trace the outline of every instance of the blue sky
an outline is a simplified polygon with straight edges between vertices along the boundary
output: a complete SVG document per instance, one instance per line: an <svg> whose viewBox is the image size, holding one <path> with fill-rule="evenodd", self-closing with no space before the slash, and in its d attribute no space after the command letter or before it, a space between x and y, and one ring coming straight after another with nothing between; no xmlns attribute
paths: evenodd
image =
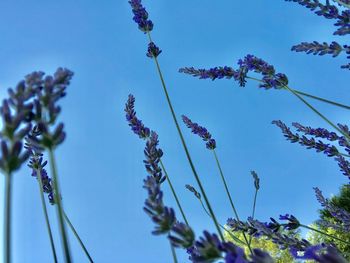
<svg viewBox="0 0 350 263"><path fill-rule="evenodd" d="M184 185L195 183L168 109L153 62L145 56L148 41L132 20L132 14L127 0L109 1L78 0L74 1L5 1L0 2L0 98L5 97L7 87L13 86L27 74L35 70L42 70L51 75L58 66L66 67L76 72L66 97L62 102L63 111L60 118L66 124L67 140L56 152L65 210L81 236L96 262L171 262L169 245L164 238L150 235L153 225L141 209L146 195L141 183L146 175L142 162L144 143L132 134L126 122L123 109L129 93L135 94L137 115L150 127L158 132L166 166L180 197L191 224L198 234L205 229L214 230L213 225L192 195L185 190ZM329 127L295 98L284 91L258 89L256 82L250 82L242 89L232 80L209 81L196 79L178 73L178 69L185 66L206 67L229 65L235 67L237 60L249 53L265 59L288 76L291 87L316 95L345 103L349 100L347 72L338 68L346 61L342 58L319 57L291 52L289 47L303 41L330 41L343 39L332 36L333 29L332 22L316 16L301 6L280 0L253 1L163 1L143 1L154 23L153 38L163 51L159 58L177 115L185 114L209 129L218 144L217 152L240 216L244 218L250 215L254 191L250 170L256 170L261 179L261 190L258 198L256 215L261 221L285 213L292 213L307 225L316 219L318 206L311 187L319 186L327 197L337 192L340 185L347 182L332 159L288 142L283 137L277 127L271 125L271 120L280 119L289 124L294 120L307 125ZM13 244L14 263L51 262L52 258L40 203L37 183L30 175L30 171L25 167L14 175ZM222 224L232 215L212 155L201 140L193 135L182 125L195 165L202 179L219 220ZM311 101L317 108L335 122L346 123L347 111ZM70 240L75 262L87 262L72 234ZM175 206L168 188L164 184L165 203ZM55 226L55 210L50 206L50 217ZM57 227L54 227L54 236L59 247ZM184 262L186 254L179 251L180 257ZM3 178L0 183L3 189Z"/></svg>

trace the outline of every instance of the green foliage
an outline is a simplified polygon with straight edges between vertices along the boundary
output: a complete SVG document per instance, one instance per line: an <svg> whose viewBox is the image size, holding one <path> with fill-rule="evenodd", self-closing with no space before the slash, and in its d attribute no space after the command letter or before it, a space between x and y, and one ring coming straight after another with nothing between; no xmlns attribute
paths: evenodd
<svg viewBox="0 0 350 263"><path fill-rule="evenodd" d="M288 250L282 250L274 243L270 240L268 240L264 237L256 238L253 237L251 241L251 245L252 249L257 248L267 252L274 258L276 263L290 263L295 262L292 257ZM225 234L225 239L232 242L241 247L244 248L246 254L249 254L249 250L247 246L237 242L230 237L230 236L226 231ZM231 232L233 235L241 240L245 240L244 239L242 232ZM248 235L248 239L250 238Z"/></svg>
<svg viewBox="0 0 350 263"><path fill-rule="evenodd" d="M334 244L340 251L346 259L350 262L350 246L342 242L338 241L316 232L308 232L308 236L307 238L310 242L314 244L323 242L327 244ZM343 209L350 212L350 189L349 185L343 185L340 190L340 192L338 195L334 196L328 201L335 206ZM333 228L315 225L313 227L321 230L329 234L345 241L350 242L350 233L333 229ZM321 219L334 224L339 224L340 222L336 219L335 219L327 210L323 209L319 211Z"/></svg>

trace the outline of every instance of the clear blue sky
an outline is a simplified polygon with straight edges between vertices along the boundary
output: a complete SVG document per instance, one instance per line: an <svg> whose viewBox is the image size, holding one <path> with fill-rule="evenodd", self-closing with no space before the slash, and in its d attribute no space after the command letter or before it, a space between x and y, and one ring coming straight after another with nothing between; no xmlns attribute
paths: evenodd
<svg viewBox="0 0 350 263"><path fill-rule="evenodd" d="M144 143L132 134L126 123L123 108L129 92L135 94L137 115L149 126L158 132L162 148L165 154L163 160L179 194L190 222L199 235L203 229L213 230L212 224L192 195L183 188L186 183L195 184L167 106L153 62L145 56L147 40L132 20L132 14L127 0L107 1L80 0L72 1L21 1L5 0L0 2L0 98L4 97L7 87L13 86L27 74L35 70L41 70L51 74L61 65L76 72L66 97L62 102L63 110L61 118L66 124L67 139L57 152L64 207L96 262L143 262L158 263L171 262L169 244L164 238L150 235L153 225L142 210L146 193L142 188L142 181L146 174L142 163ZM340 185L347 182L332 159L285 141L278 128L270 124L272 120L280 119L289 124L294 121L313 126L329 127L291 95L284 91L258 89L256 83L250 81L245 88L239 88L236 82L228 80L214 81L198 80L176 72L183 66L207 67L223 65L235 66L238 59L250 53L265 59L289 77L291 87L344 103L349 101L348 83L349 73L338 68L345 60L341 58L318 57L290 52L290 46L303 41L320 41L343 40L332 36L333 29L332 22L316 16L301 6L281 0L219 1L180 0L174 1L145 1L143 1L154 23L153 38L163 51L159 58L177 115L185 114L207 127L217 141L217 151L240 215L243 219L250 215L254 190L250 170L256 170L261 178L261 191L258 198L256 216L263 221L283 213L292 213L307 225L317 218L318 205L311 187L319 186L327 197L337 192ZM14 175L14 208L13 213L14 263L51 262L52 258L40 203L37 183L30 175L30 171L25 167ZM182 125L195 164L207 190L220 222L224 223L232 215L211 154L200 139L194 136ZM348 118L348 112L330 106L313 103L333 121L344 123ZM75 262L87 262L75 239L71 236L71 244ZM164 185L166 204L174 205L169 189ZM55 210L50 206L50 218L55 221ZM53 228L58 247L57 227ZM0 210L4 209L1 197ZM0 186L3 190L3 177Z"/></svg>

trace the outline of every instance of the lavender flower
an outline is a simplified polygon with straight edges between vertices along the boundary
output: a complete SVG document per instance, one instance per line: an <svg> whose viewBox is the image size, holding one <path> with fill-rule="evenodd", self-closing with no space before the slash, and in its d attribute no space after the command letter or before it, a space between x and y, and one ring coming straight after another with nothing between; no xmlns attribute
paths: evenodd
<svg viewBox="0 0 350 263"><path fill-rule="evenodd" d="M34 88L37 99L34 103L36 113L33 113L33 117L38 129L40 132L40 136L27 136L32 146L39 148L41 147L49 149L53 149L63 142L67 134L63 131L64 125L63 123L58 123L51 132L49 127L55 124L59 114L61 111L61 107L57 105L57 102L66 95L66 89L70 82L73 74L70 70L63 68L58 68L53 76L48 76L44 77L44 73L40 72L37 72L31 76L28 76L26 81L30 86Z"/></svg>
<svg viewBox="0 0 350 263"><path fill-rule="evenodd" d="M343 156L338 156L334 159L338 162L338 166L339 166L342 173L350 179L350 162L346 160Z"/></svg>
<svg viewBox="0 0 350 263"><path fill-rule="evenodd" d="M168 233L175 222L175 215L173 209L167 207L163 205L163 193L160 189L160 185L154 177L148 176L144 181L144 187L148 192L148 197L145 202L144 211L150 216L152 220L156 225L155 229L152 233L156 235Z"/></svg>
<svg viewBox="0 0 350 263"><path fill-rule="evenodd" d="M182 68L179 69L179 72L191 75L195 77L199 77L201 79L210 79L212 80L225 78L230 79L234 77L237 73L234 69L230 67L225 66L223 67L218 67L212 68L208 70L204 69L196 69L192 67L188 67Z"/></svg>
<svg viewBox="0 0 350 263"><path fill-rule="evenodd" d="M203 139L203 141L206 141L206 148L212 150L214 150L216 147L216 142L213 138L212 140L211 134L207 131L207 129L201 126L196 123L193 123L189 118L184 115L182 115L182 119L186 126L191 129L193 133L197 135Z"/></svg>
<svg viewBox="0 0 350 263"><path fill-rule="evenodd" d="M276 121L276 120L271 123L279 127L286 138L293 143L299 142L300 145L305 146L309 149L313 148L314 149L318 152L324 152L327 156L331 156L330 157L339 155L339 151L338 150L335 146L328 144L326 144L321 141L317 141L313 138L309 139L305 136L301 137L297 134L292 133L290 129L281 121Z"/></svg>
<svg viewBox="0 0 350 263"><path fill-rule="evenodd" d="M188 190L194 194L197 199L201 199L201 195L193 186L186 184L185 186Z"/></svg>
<svg viewBox="0 0 350 263"><path fill-rule="evenodd" d="M318 0L285 0L296 2L315 12L317 15L322 16L328 19L335 19L336 21L335 26L339 28L332 34L337 35L345 35L350 33L350 10L345 10L341 12L338 9L335 5L331 5L328 0L327 0L325 5ZM330 54L334 57L338 56L342 51L346 51L348 60L350 58L349 54L350 54L349 46L345 45L341 46L341 45L334 41L330 44L324 42L321 44L315 40L313 43L301 42L303 43L293 46L292 49L293 51L310 53L321 55ZM338 4L349 8L348 0L335 0ZM341 66L341 68L346 69L350 69L350 63Z"/></svg>
<svg viewBox="0 0 350 263"><path fill-rule="evenodd" d="M333 5L330 5L327 1L327 3L328 4L324 5L317 0L287 0L285 1L292 2L296 2L303 6L304 6L312 11L315 11L316 14L320 16L323 16L328 19L334 19L338 18L339 13L337 7Z"/></svg>
<svg viewBox="0 0 350 263"><path fill-rule="evenodd" d="M27 137L25 138L27 142L25 144L24 148L26 148L30 154L30 159L28 165L28 167L32 169L32 176L38 179L37 177L39 172L41 176L42 188L43 192L48 194L48 198L51 205L55 204L54 196L54 192L51 178L49 177L45 168L43 168L47 165L47 161L43 161L43 155L42 151L45 150L41 148L37 148L33 145L30 142L29 136L35 137L40 135L40 130L39 132L36 126L35 126Z"/></svg>
<svg viewBox="0 0 350 263"><path fill-rule="evenodd" d="M140 30L146 33L152 31L153 27L153 25L152 21L148 19L148 14L145 8L142 6L141 1L142 0L131 0L129 1L128 1L132 8L132 11L134 15L133 20L137 23Z"/></svg>
<svg viewBox="0 0 350 263"><path fill-rule="evenodd" d="M305 249L311 245L307 240L303 239L299 239L295 237L293 232L291 232L287 235L280 232L280 229L285 227L272 218L271 217L271 222L267 223L261 222L250 217L249 217L247 222L239 221L235 219L230 218L227 220L227 224L231 229L233 231L243 231L248 234L255 237L259 237L263 236L268 239L269 239L276 244L282 249L288 249L292 248L298 251L305 251Z"/></svg>
<svg viewBox="0 0 350 263"><path fill-rule="evenodd" d="M316 137L324 138L331 141L339 140L342 137L338 136L335 132L329 132L327 129L323 128L319 128L315 129L310 127L304 126L296 122L295 122L291 124L296 128L297 128L297 131L302 132L305 134L310 135L312 135Z"/></svg>
<svg viewBox="0 0 350 263"><path fill-rule="evenodd" d="M156 133L152 131L149 138L146 143L146 146L144 152L146 159L147 160L144 160L145 167L147 171L152 177L156 179L157 183L160 184L164 182L166 178L162 173L162 169L159 166L160 158L161 158L163 154L162 150L157 148L158 144L159 144L158 137L157 133Z"/></svg>
<svg viewBox="0 0 350 263"><path fill-rule="evenodd" d="M304 255L299 255L297 250L291 249L290 251L292 255L295 259L312 260L323 263L345 263L347 262L334 247L330 246L326 246L323 244L319 244L317 245L311 246L306 249L303 254Z"/></svg>
<svg viewBox="0 0 350 263"><path fill-rule="evenodd" d="M322 44L316 41L311 42L313 43L302 42L301 44L296 45L291 48L292 51L301 52L305 52L308 54L313 53L311 54L323 56L322 55L330 54L334 57L338 56L343 50L342 46L338 44L338 43L334 41L329 45L328 43L324 42Z"/></svg>
<svg viewBox="0 0 350 263"><path fill-rule="evenodd" d="M202 235L205 235L195 242L194 246L187 250L190 255L189 259L194 263L213 262L217 260L224 259L224 262L229 263L274 263L273 259L266 253L258 249L254 249L254 255L252 255L252 261L249 261L246 256L243 249L237 246L231 242L221 242L217 235L204 231Z"/></svg>
<svg viewBox="0 0 350 263"><path fill-rule="evenodd" d="M256 190L259 190L260 186L260 180L256 172L255 171L251 171L251 173L254 179L254 185Z"/></svg>
<svg viewBox="0 0 350 263"><path fill-rule="evenodd" d="M323 42L323 44L320 43L316 41L315 41L311 43L303 42L300 44L296 45L291 48L292 51L301 52L305 52L308 54L313 53L311 54L323 56L322 55L330 54L334 57L338 56L342 51L346 52L348 60L350 58L349 53L350 55L350 46L346 45L341 46L341 45L334 41L330 44ZM347 64L340 67L343 68L347 68Z"/></svg>
<svg viewBox="0 0 350 263"><path fill-rule="evenodd" d="M263 60L253 55L248 54L243 60L241 58L238 62L238 66L239 65L241 69L246 69L246 72L251 71L253 71L257 73L261 73L263 76L263 80L262 78L263 83L258 86L266 89L273 88L281 88L287 85L288 84L288 80L285 74L279 73L276 74L274 67Z"/></svg>
<svg viewBox="0 0 350 263"><path fill-rule="evenodd" d="M131 93L128 97L127 103L125 105L126 119L129 123L129 125L134 133L139 136L139 138L145 139L149 137L150 133L150 129L144 126L144 125L141 120L137 118L135 110L134 111L135 98Z"/></svg>
<svg viewBox="0 0 350 263"><path fill-rule="evenodd" d="M159 166L160 159L163 153L161 149L158 149L158 135L152 131L146 143L146 146L144 151L146 159L144 162L146 170L150 175L144 181L144 187L148 193L148 197L145 202L144 210L151 218L156 225L155 229L152 233L156 235L167 234L170 241L174 246L186 248L191 247L194 239L194 234L191 228L183 223L177 221L175 213L173 209L164 205L163 202L163 193L160 188L162 183L167 179L163 176L161 168Z"/></svg>
<svg viewBox="0 0 350 263"><path fill-rule="evenodd" d="M194 247L188 250L188 252L190 255L189 259L193 262L212 262L221 258L222 258L222 252L221 243L217 235L204 231L204 233L203 231L204 237L200 237L199 241L196 241Z"/></svg>
<svg viewBox="0 0 350 263"><path fill-rule="evenodd" d="M150 42L148 46L148 51L146 55L148 56L146 57L154 58L158 57L158 56L162 51L158 48L160 47L156 46L154 42Z"/></svg>
<svg viewBox="0 0 350 263"><path fill-rule="evenodd" d="M287 230L294 230L300 227L301 225L299 221L295 216L287 214L283 215L280 215L279 219L281 220L285 220L289 223L283 224L283 228Z"/></svg>
<svg viewBox="0 0 350 263"><path fill-rule="evenodd" d="M188 248L192 246L194 241L195 237L193 230L187 225L183 223L178 222L173 225L173 226L171 230L171 234L168 237L174 247Z"/></svg>
<svg viewBox="0 0 350 263"><path fill-rule="evenodd" d="M350 231L350 213L341 208L339 208L331 204L328 199L327 199L322 195L322 191L318 188L316 187L314 188L316 196L316 197L318 201L321 205L323 207L327 210L328 210L331 215L342 223L342 226L345 231Z"/></svg>
<svg viewBox="0 0 350 263"><path fill-rule="evenodd" d="M212 68L208 70L204 69L196 69L192 67L179 68L179 72L191 75L195 77L199 77L201 79L212 79L212 80L225 78L229 79L233 78L238 81L241 87L244 87L246 82L248 72L251 71L262 74L263 75L262 82L258 87L267 88L265 89L274 88L278 89L282 88L288 84L288 79L285 74L281 73L276 73L274 67L266 62L252 55L248 55L243 59L238 60L239 69L235 70L230 67L218 67Z"/></svg>
<svg viewBox="0 0 350 263"><path fill-rule="evenodd" d="M27 124L27 117L32 107L32 104L26 104L26 101L31 97L21 97L20 93L22 89L18 90L18 92L12 94L14 98L8 99L4 99L0 108L0 112L3 124L0 132L1 148L2 155L0 159L0 168L5 174L10 174L20 168L20 167L29 157L29 152L27 151L22 152L23 145L22 141L31 128L31 123ZM23 91L25 91L25 87L23 85ZM15 99L16 95L18 97Z"/></svg>

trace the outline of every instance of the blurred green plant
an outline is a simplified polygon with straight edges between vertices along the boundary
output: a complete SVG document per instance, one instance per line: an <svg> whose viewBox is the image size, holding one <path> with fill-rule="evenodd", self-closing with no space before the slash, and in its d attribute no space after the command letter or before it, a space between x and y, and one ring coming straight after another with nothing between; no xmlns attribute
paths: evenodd
<svg viewBox="0 0 350 263"><path fill-rule="evenodd" d="M251 242L251 247L255 249L260 249L264 251L269 253L275 260L276 263L291 263L295 262L291 254L290 254L288 250L281 250L278 246L278 245L269 240L264 237L258 237L260 238L252 237ZM231 237L231 235L232 235L241 240L243 240L243 236L242 232L232 232L228 233L227 230L224 234L226 240L232 242L237 245L244 249L246 254L248 254L249 250L247 246L237 242L236 240Z"/></svg>
<svg viewBox="0 0 350 263"><path fill-rule="evenodd" d="M310 242L314 244L319 243L334 244L340 251L345 258L350 262L350 245L338 241L330 238L324 235L312 231L308 233L307 238ZM331 204L338 208L341 208L350 213L350 189L349 185L343 185L340 189L339 194L332 197L329 200ZM324 226L320 224L314 223L313 227L323 231L340 239L350 242L350 233L335 229L331 227ZM341 222L332 216L329 211L325 209L319 210L320 218L320 222L321 221L331 224L340 224Z"/></svg>

